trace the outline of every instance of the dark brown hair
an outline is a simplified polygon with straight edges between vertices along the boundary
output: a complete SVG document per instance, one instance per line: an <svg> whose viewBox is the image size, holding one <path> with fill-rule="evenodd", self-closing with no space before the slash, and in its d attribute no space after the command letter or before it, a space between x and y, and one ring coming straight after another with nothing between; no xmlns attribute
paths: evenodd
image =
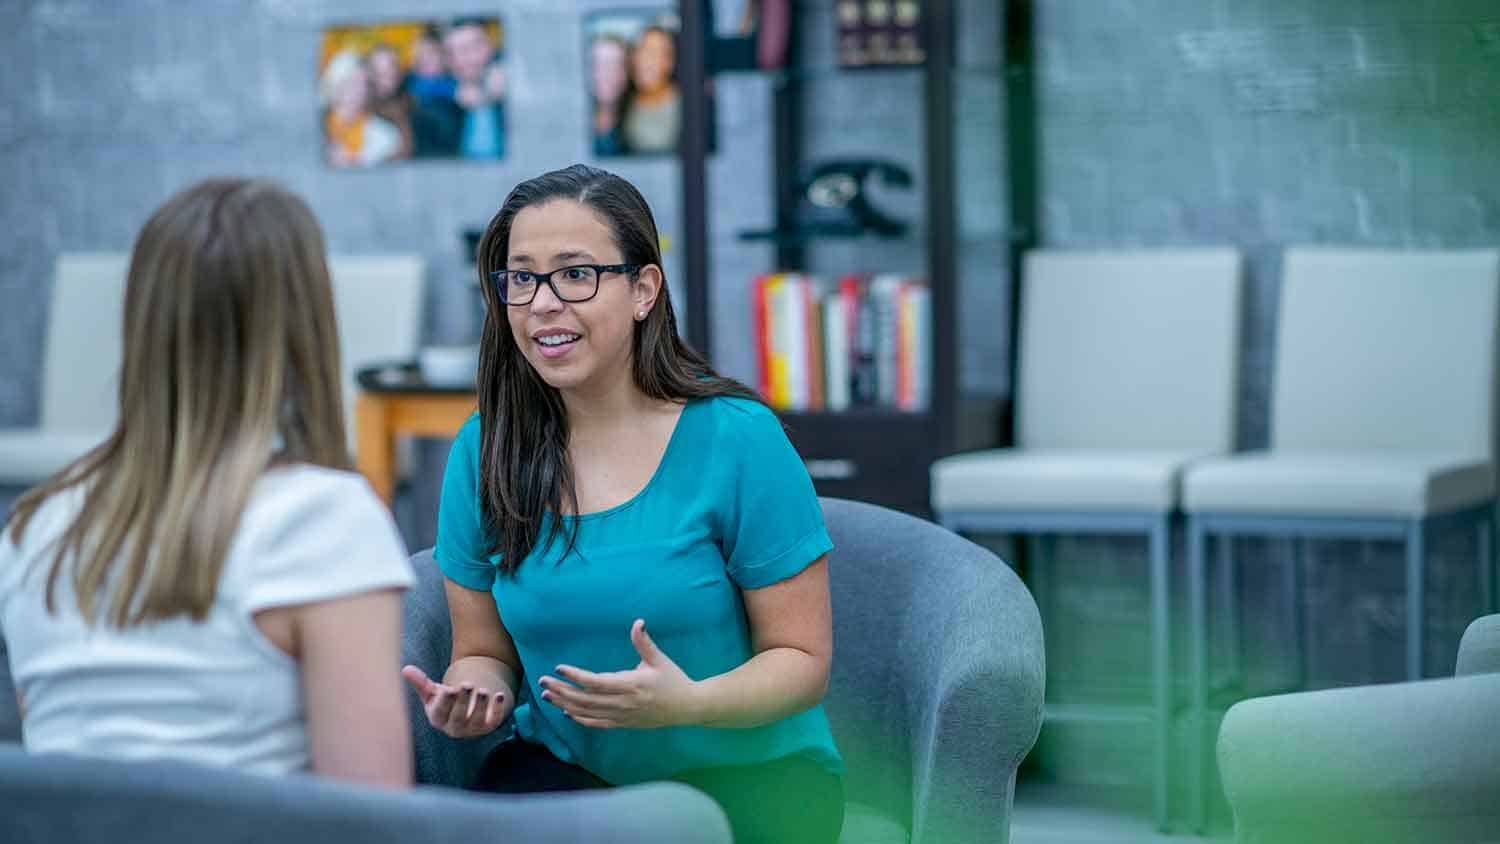
<svg viewBox="0 0 1500 844"><path fill-rule="evenodd" d="M69 577L82 615L119 627L186 614L200 621L212 607L225 557L256 482L274 460L349 469L341 395L338 338L321 228L304 202L271 182L214 178L176 194L149 218L134 243L126 282L118 425L103 443L19 500L9 524L18 544L31 520L49 497L81 487L82 507L58 540L48 576L45 601L52 611L57 580Z"/></svg>
<svg viewBox="0 0 1500 844"><path fill-rule="evenodd" d="M510 229L520 210L556 199L573 200L593 210L608 226L624 263L662 267L657 227L645 199L632 184L613 174L581 164L543 174L516 186L490 222L478 246L476 262L487 307L482 336L478 380L481 439L479 482L482 515L502 572L512 576L535 547L556 537L565 499L570 513L577 513L577 497L567 453L569 425L560 394L537 374L513 338L505 308L487 274L507 267ZM631 373L636 386L651 398L682 401L718 396L730 396L761 401L755 392L739 382L719 376L704 357L680 339L665 275L654 308L633 327ZM567 537L566 556L576 537L576 522ZM548 513L552 514L551 529L544 538L542 527Z"/></svg>

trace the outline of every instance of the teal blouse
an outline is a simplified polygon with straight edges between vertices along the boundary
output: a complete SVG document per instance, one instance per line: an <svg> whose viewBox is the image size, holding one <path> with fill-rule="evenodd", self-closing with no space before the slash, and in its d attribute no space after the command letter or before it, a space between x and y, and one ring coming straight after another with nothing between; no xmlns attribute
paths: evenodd
<svg viewBox="0 0 1500 844"><path fill-rule="evenodd" d="M476 414L460 430L449 457L442 489L435 557L446 577L469 589L491 591L521 659L523 675L514 719L518 736L544 745L559 759L579 765L613 785L649 781L700 768L754 764L803 753L837 774L844 769L821 706L751 729L688 726L653 729L595 729L579 725L542 697L536 681L565 663L598 673L631 670L640 662L628 636L633 619L642 618L656 646L696 681L730 671L754 656L741 590L761 588L795 575L832 548L810 478L773 412L754 401L722 397L690 401L683 409L658 468L640 494L608 510L563 519L578 526L576 548L564 559L561 540L533 550L513 579L499 574L482 521L478 494L479 420Z"/></svg>

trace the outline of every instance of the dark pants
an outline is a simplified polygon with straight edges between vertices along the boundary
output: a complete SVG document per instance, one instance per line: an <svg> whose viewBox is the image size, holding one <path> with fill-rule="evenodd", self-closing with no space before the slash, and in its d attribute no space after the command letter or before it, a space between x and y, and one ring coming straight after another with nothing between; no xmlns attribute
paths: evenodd
<svg viewBox="0 0 1500 844"><path fill-rule="evenodd" d="M736 844L835 844L842 828L844 812L843 780L807 757L793 756L757 765L703 769L681 773L670 779L695 787L716 801L728 818ZM495 793L527 793L607 788L611 786L584 769L559 760L542 745L515 739L502 743L489 754L472 788Z"/></svg>

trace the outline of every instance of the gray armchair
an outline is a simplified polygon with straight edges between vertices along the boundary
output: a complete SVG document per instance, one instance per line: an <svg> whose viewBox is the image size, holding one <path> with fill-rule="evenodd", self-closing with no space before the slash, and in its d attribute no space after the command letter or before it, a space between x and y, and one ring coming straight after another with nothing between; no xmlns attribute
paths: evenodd
<svg viewBox="0 0 1500 844"><path fill-rule="evenodd" d="M852 844L982 842L1007 842L1017 768L1036 740L1043 719L1044 651L1040 615L1028 591L1011 569L993 554L937 525L871 505L826 498L821 502L835 548L830 564L835 656L825 707L849 770L846 778L847 810L843 841Z"/></svg>
<svg viewBox="0 0 1500 844"><path fill-rule="evenodd" d="M361 842L371 844L421 841L454 844L507 841L636 844L665 841L728 844L731 839L723 815L708 797L684 785L661 783L603 792L501 797L426 786L406 795L306 776L269 778L181 763L151 762L123 763L60 755L31 756L14 745L0 745L0 839L8 844L116 844L121 841L154 844L211 841L222 844Z"/></svg>
<svg viewBox="0 0 1500 844"><path fill-rule="evenodd" d="M1016 769L1036 739L1041 723L1044 670L1041 626L1036 606L1016 575L994 555L936 525L870 505L824 498L823 508L836 549L830 569L836 652L826 708L850 771L845 782L849 805L842 841L854 844L1008 842ZM684 786L657 783L600 793L501 797L470 795L436 786L467 784L495 740L453 741L431 729L410 695L417 781L427 785L406 796L301 777L277 781L165 763L126 764L57 757L28 757L16 748L0 749L0 841L115 842L126 828L134 841L174 842L213 835L220 844L253 840L319 841L326 840L470 842L509 839L533 842L729 842L728 826L712 800ZM426 552L413 558L419 584L406 594L404 659L439 675L447 666L451 636L441 575ZM7 677L0 676L0 710L12 695ZM0 737L14 731L0 711Z"/></svg>
<svg viewBox="0 0 1500 844"><path fill-rule="evenodd" d="M60 755L28 755L19 746L20 730L4 645L0 640L0 840L8 844L115 844L123 840L145 844L168 844L204 840L227 844L274 841L290 844L355 841L375 844L418 841L446 844L517 841L539 844L652 844L665 841L698 844L731 844L725 817L709 797L681 784L659 783L601 792L522 796L478 795L440 786L467 783L466 766L486 749L483 742L459 743L440 737L422 721L416 734L420 787L406 795L303 776L275 779L179 763L157 762L115 762ZM407 600L408 653L430 646L446 651L448 642L431 635L423 612L432 609L432 601ZM441 627L447 631L447 611L442 603Z"/></svg>
<svg viewBox="0 0 1500 844"><path fill-rule="evenodd" d="M1231 707L1220 730L1218 754L1225 790L1233 810L1238 844L1309 844L1333 841L1359 841L1365 844L1494 842L1500 839L1500 641L1500 614L1473 621L1461 641L1456 677L1405 683L1337 689L1251 699Z"/></svg>
<svg viewBox="0 0 1500 844"><path fill-rule="evenodd" d="M1008 841L1016 770L1038 735L1042 716L1044 661L1040 616L1026 588L1004 562L978 546L934 524L868 504L825 498L821 503L835 548L830 566L835 657L825 706L847 765L847 812L842 841L848 844L939 844ZM432 675L447 669L450 631L441 575L428 553L413 558L420 584L407 594L407 658ZM491 743L451 741L428 727L413 696L412 715L419 782L467 783Z"/></svg>

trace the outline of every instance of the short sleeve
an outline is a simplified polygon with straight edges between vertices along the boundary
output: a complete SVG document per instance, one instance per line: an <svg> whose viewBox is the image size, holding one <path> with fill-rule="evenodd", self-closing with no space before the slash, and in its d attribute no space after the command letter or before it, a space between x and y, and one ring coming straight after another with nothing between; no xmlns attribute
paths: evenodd
<svg viewBox="0 0 1500 844"><path fill-rule="evenodd" d="M407 550L389 513L362 477L353 473L299 466L280 473L259 487L242 525L248 536L241 591L245 608L252 612L272 607L305 604L391 588L406 589L415 583Z"/></svg>
<svg viewBox="0 0 1500 844"><path fill-rule="evenodd" d="M741 588L760 588L792 577L832 549L817 496L805 465L786 435L778 418L764 406L747 402L726 402L723 435L733 457L732 492L725 503L723 547L728 574Z"/></svg>
<svg viewBox="0 0 1500 844"><path fill-rule="evenodd" d="M0 524L0 671L4 670L4 652L5 648L6 612L10 598L19 592L18 581L21 564L19 552L12 539L11 533L12 523Z"/></svg>
<svg viewBox="0 0 1500 844"><path fill-rule="evenodd" d="M497 569L488 552L490 541L483 524L478 479L480 440L479 419L476 413L460 430L451 447L444 475L440 496L437 535L434 557L444 575L457 584L476 591L490 591L495 579Z"/></svg>

